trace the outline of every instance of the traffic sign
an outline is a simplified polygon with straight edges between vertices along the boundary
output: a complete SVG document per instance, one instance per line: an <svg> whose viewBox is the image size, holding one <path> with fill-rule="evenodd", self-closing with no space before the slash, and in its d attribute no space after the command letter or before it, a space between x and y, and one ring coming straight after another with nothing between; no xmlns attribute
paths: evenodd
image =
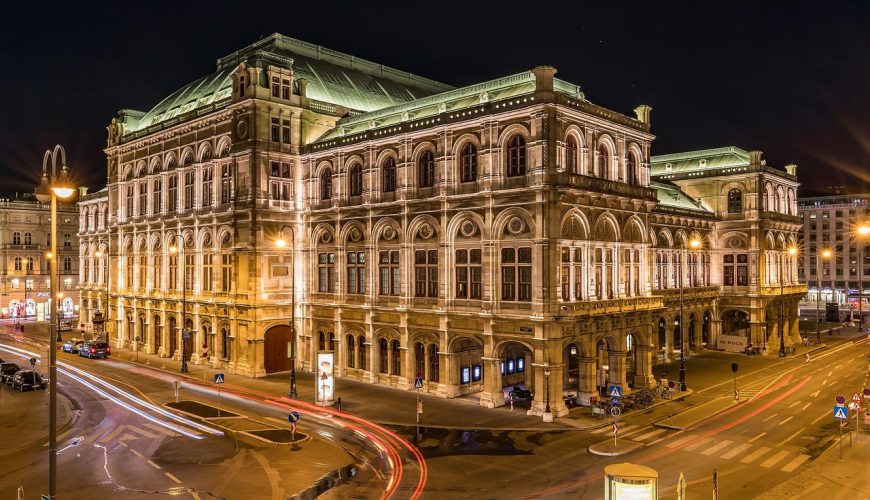
<svg viewBox="0 0 870 500"><path fill-rule="evenodd" d="M423 386L423 381L422 376L418 373L416 377L415 376L414 388L417 389L421 389Z"/></svg>
<svg viewBox="0 0 870 500"><path fill-rule="evenodd" d="M296 410L292 411L288 414L288 421L293 424L297 423L300 419L300 415Z"/></svg>
<svg viewBox="0 0 870 500"><path fill-rule="evenodd" d="M848 409L842 406L835 406L833 412L834 419L835 418L844 420L848 420Z"/></svg>
<svg viewBox="0 0 870 500"><path fill-rule="evenodd" d="M615 437L618 433L618 425L615 421L612 425L612 431Z"/></svg>
<svg viewBox="0 0 870 500"><path fill-rule="evenodd" d="M870 399L870 388L864 388L863 391L863 397L866 399Z"/></svg>
<svg viewBox="0 0 870 500"><path fill-rule="evenodd" d="M611 405L615 406L620 404L620 400L618 397L614 397L612 398L611 399Z"/></svg>
<svg viewBox="0 0 870 500"><path fill-rule="evenodd" d="M845 397L842 395L837 395L835 398L836 403L840 406L842 406L845 402Z"/></svg>
<svg viewBox="0 0 870 500"><path fill-rule="evenodd" d="M852 396L851 400L856 403L860 403L861 399L860 395L857 392Z"/></svg>
<svg viewBox="0 0 870 500"><path fill-rule="evenodd" d="M222 373L217 373L219 374L214 374L214 384L223 384L225 379L225 375Z"/></svg>
<svg viewBox="0 0 870 500"><path fill-rule="evenodd" d="M617 385L610 385L607 393L609 396L618 398L622 397L623 392L621 386Z"/></svg>

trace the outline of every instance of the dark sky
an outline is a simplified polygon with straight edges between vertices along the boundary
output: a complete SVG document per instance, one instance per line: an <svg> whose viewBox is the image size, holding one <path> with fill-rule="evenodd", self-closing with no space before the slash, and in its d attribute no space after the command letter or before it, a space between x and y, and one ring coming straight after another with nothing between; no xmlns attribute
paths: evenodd
<svg viewBox="0 0 870 500"><path fill-rule="evenodd" d="M640 102L653 106L654 154L730 145L763 150L770 164L798 163L798 176L808 190L819 191L830 185L846 185L852 191L870 191L870 2L766 1L738 2L520 2L347 2L235 2L76 2L49 7L53 2L14 2L4 7L0 32L4 69L0 85L0 178L4 192L30 191L37 182L44 150L59 142L66 147L72 172L80 182L96 190L105 184L105 127L119 108L148 109L177 88L215 70L215 60L275 31L454 85L466 85L547 64L557 67L561 78L580 85L590 101L627 114Z"/></svg>

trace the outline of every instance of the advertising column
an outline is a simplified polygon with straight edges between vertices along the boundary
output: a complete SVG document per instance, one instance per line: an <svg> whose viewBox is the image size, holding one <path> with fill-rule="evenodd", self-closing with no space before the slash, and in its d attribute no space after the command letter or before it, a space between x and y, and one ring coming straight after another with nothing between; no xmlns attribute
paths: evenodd
<svg viewBox="0 0 870 500"><path fill-rule="evenodd" d="M317 365L317 376L315 379L315 403L324 406L330 405L334 404L334 351L319 351L316 357Z"/></svg>

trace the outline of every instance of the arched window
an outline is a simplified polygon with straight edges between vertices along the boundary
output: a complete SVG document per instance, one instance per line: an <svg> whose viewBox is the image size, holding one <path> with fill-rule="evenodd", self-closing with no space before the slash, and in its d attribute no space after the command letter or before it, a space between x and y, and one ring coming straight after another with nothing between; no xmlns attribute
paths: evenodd
<svg viewBox="0 0 870 500"><path fill-rule="evenodd" d="M379 344L379 372L384 374L388 374L388 340L381 338Z"/></svg>
<svg viewBox="0 0 870 500"><path fill-rule="evenodd" d="M526 144L525 140L521 135L517 134L512 137L508 144L508 169L507 176L509 177L526 175Z"/></svg>
<svg viewBox="0 0 870 500"><path fill-rule="evenodd" d="M31 245L32 243L32 233L30 232L25 232L24 235L24 245Z"/></svg>
<svg viewBox="0 0 870 500"><path fill-rule="evenodd" d="M605 179L610 179L611 159L610 151L605 144L600 144L598 151L598 158L599 162L598 167L598 176Z"/></svg>
<svg viewBox="0 0 870 500"><path fill-rule="evenodd" d="M71 271L72 269L72 259L69 257L65 257L63 261L63 270L66 271ZM30 262L28 268L32 265Z"/></svg>
<svg viewBox="0 0 870 500"><path fill-rule="evenodd" d="M400 345L398 340L393 340L391 343L391 374L399 376L401 375L401 356Z"/></svg>
<svg viewBox="0 0 870 500"><path fill-rule="evenodd" d="M384 163L382 167L382 191L386 193L389 192L395 192L397 183L396 168L395 159L389 157Z"/></svg>
<svg viewBox="0 0 870 500"><path fill-rule="evenodd" d="M727 207L728 213L740 213L743 211L742 196L742 191L736 188L733 188L728 193L728 203Z"/></svg>
<svg viewBox="0 0 870 500"><path fill-rule="evenodd" d="M17 271L21 271L22 269L22 261L21 257L15 257L14 260L14 270Z"/></svg>
<svg viewBox="0 0 870 500"><path fill-rule="evenodd" d="M440 366L438 352L438 344L429 344L429 369L428 378L430 382L439 382L439 368Z"/></svg>
<svg viewBox="0 0 870 500"><path fill-rule="evenodd" d="M223 360L230 360L230 352L229 345L230 341L229 336L229 331L227 327L222 327L220 331L221 339L221 352Z"/></svg>
<svg viewBox="0 0 870 500"><path fill-rule="evenodd" d="M326 169L321 175L320 180L320 190L321 200L326 200L331 199L333 195L332 184L332 173L330 169Z"/></svg>
<svg viewBox="0 0 870 500"><path fill-rule="evenodd" d="M425 151L420 157L418 161L418 184L420 188L433 187L435 180L435 165L434 156L431 151Z"/></svg>
<svg viewBox="0 0 870 500"><path fill-rule="evenodd" d="M579 173L577 167L578 163L577 158L578 149L576 139L572 136L569 135L566 140L565 147L565 152L566 156L565 165L567 172L572 173Z"/></svg>
<svg viewBox="0 0 870 500"><path fill-rule="evenodd" d="M13 232L12 239L12 244L15 245L20 245L21 243L21 233L16 231L17 232Z"/></svg>
<svg viewBox="0 0 870 500"><path fill-rule="evenodd" d="M320 331L322 332L319 332L319 340L318 347L319 345L319 350L323 351L326 350L325 345L325 337L326 339L324 332Z"/></svg>
<svg viewBox="0 0 870 500"><path fill-rule="evenodd" d="M475 145L469 142L462 147L460 154L460 176L461 182L473 182L477 180L477 149Z"/></svg>
<svg viewBox="0 0 870 500"><path fill-rule="evenodd" d="M355 337L352 335L347 335L346 344L346 350L347 368L355 368Z"/></svg>
<svg viewBox="0 0 870 500"><path fill-rule="evenodd" d="M359 196L362 194L363 180L362 169L360 164L356 164L351 167L349 175L349 190L350 196Z"/></svg>
<svg viewBox="0 0 870 500"><path fill-rule="evenodd" d="M365 336L361 335L358 338L358 357L359 359L358 368L362 370L366 370L367 366L366 360L365 343Z"/></svg>
<svg viewBox="0 0 870 500"><path fill-rule="evenodd" d="M27 271L33 271L34 269L34 261L33 257L27 257ZM69 257L64 258L64 270L66 270L67 265L67 261L71 261Z"/></svg>
<svg viewBox="0 0 870 500"><path fill-rule="evenodd" d="M638 179L637 178L638 162L637 157L633 151L629 151L629 152L626 158L626 177L625 181L630 184L636 183Z"/></svg>

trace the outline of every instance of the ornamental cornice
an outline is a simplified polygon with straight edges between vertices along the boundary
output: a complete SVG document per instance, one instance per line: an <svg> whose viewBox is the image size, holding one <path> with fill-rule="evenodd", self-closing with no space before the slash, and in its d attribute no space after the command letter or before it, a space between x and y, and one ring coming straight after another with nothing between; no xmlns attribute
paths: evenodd
<svg viewBox="0 0 870 500"><path fill-rule="evenodd" d="M234 115L249 108L253 108L252 104L247 103L242 106L235 106L231 108L225 108L197 119L188 121L170 128L165 129L122 144L106 150L108 154L124 154L146 146L160 142L201 129L213 126L219 123L230 121Z"/></svg>

